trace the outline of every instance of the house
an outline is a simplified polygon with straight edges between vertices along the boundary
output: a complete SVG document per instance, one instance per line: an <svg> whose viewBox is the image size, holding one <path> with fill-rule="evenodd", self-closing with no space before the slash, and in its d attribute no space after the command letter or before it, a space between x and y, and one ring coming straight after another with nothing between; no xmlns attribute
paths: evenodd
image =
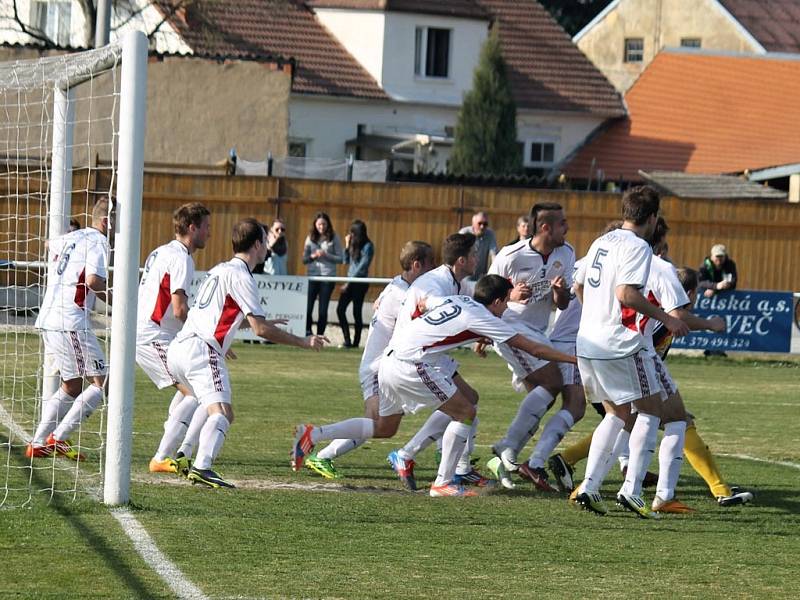
<svg viewBox="0 0 800 600"><path fill-rule="evenodd" d="M630 113L600 132L559 169L573 181L607 180L625 184L643 182L641 171L667 171L694 174L758 174L756 181L787 179L779 188L788 189L788 177L797 171L800 154L800 110L795 99L800 92L800 55L783 54L741 55L683 48L662 50L624 97ZM795 168L771 169L785 164Z"/></svg>
<svg viewBox="0 0 800 600"><path fill-rule="evenodd" d="M663 48L686 47L742 53L763 54L769 52L800 53L800 0L614 0L574 37L573 41L620 92L625 93L654 58Z"/></svg>
<svg viewBox="0 0 800 600"><path fill-rule="evenodd" d="M151 8L161 15L164 24L154 38L155 51L233 61L291 59L293 67L289 101L287 140L253 154L245 150L246 134L238 140L223 136L229 146L236 146L240 157L261 160L268 153L315 158L393 159L395 170L444 171L463 94L470 89L481 46L493 25L498 28L518 110L518 133L526 167L533 172L544 172L567 156L608 119L626 114L620 95L575 46L565 32L536 0L243 0L195 0L188 3L175 0L156 0ZM234 89L241 102L225 107L232 112L246 104L248 116L256 115L263 88L245 84ZM273 110L267 102L262 111Z"/></svg>

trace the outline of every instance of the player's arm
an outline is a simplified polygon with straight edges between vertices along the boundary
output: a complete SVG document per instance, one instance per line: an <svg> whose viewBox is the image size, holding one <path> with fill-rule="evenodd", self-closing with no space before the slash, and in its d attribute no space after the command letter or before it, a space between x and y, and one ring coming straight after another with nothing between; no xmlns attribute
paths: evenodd
<svg viewBox="0 0 800 600"><path fill-rule="evenodd" d="M112 305L111 292L108 288L106 279L98 275L91 274L86 277L86 285L96 296L98 298L107 304Z"/></svg>
<svg viewBox="0 0 800 600"><path fill-rule="evenodd" d="M679 319L669 315L660 308L649 302L642 294L639 288L633 285L627 284L617 285L615 292L616 297L622 304L634 310L639 313L659 321L664 324L674 336L679 337L686 336L689 332L689 328L684 322Z"/></svg>
<svg viewBox="0 0 800 600"><path fill-rule="evenodd" d="M330 342L325 336L314 335L303 338L294 335L281 329L274 324L278 321L267 321L264 317L251 314L247 314L247 320L254 333L258 336L275 343L319 351L323 346L325 342Z"/></svg>
<svg viewBox="0 0 800 600"><path fill-rule="evenodd" d="M691 331L701 331L706 330L718 333L724 333L726 330L726 321L720 317L714 317L706 318L700 317L694 314L685 307L680 307L668 312L670 315L681 320L688 326Z"/></svg>
<svg viewBox="0 0 800 600"><path fill-rule="evenodd" d="M189 309L188 300L186 293L183 289L179 289L171 294L171 305L175 318L183 322L185 322L187 318Z"/></svg>
<svg viewBox="0 0 800 600"><path fill-rule="evenodd" d="M520 334L516 334L505 342L510 346L515 347L541 359L553 362L561 362L575 364L577 363L575 356L563 353L545 344L538 343Z"/></svg>

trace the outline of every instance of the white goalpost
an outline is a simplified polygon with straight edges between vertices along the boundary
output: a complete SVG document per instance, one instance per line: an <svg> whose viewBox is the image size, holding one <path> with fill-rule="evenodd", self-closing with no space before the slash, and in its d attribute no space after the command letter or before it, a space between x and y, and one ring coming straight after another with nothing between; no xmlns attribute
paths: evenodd
<svg viewBox="0 0 800 600"><path fill-rule="evenodd" d="M0 63L0 363L0 509L30 505L39 498L94 496L114 505L127 503L129 495L134 379L134 360L146 96L147 38L143 33L131 32L120 42L85 52ZM81 227L90 226L94 202L103 197L114 198L116 206L115 230L108 235L111 248L109 283L114 309L97 304L90 327L100 341L108 367L108 399L71 434L71 443L85 455L76 463L58 455L32 456L28 446L42 414L42 406L59 386L60 376L53 371L34 323L47 282L47 243L69 231L71 218Z"/></svg>

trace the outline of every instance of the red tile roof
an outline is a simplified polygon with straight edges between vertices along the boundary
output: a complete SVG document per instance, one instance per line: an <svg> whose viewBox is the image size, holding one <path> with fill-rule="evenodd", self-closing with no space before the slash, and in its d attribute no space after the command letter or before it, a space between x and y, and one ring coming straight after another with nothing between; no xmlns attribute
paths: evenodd
<svg viewBox="0 0 800 600"><path fill-rule="evenodd" d="M587 179L590 169L602 169L606 179L640 180L639 170L649 171L656 170L714 174L733 173L776 165L800 162L800 111L796 105L800 92L800 58L744 55L724 55L696 51L666 50L658 54L625 96L630 116L617 121L582 148L563 171L572 178Z"/></svg>
<svg viewBox="0 0 800 600"><path fill-rule="evenodd" d="M800 53L800 0L718 0L724 7L768 52L781 52Z"/></svg>
<svg viewBox="0 0 800 600"><path fill-rule="evenodd" d="M408 12L420 14L429 14L488 20L489 14L476 4L475 0L307 0L306 4L314 8L343 8L361 10L376 10L400 12Z"/></svg>

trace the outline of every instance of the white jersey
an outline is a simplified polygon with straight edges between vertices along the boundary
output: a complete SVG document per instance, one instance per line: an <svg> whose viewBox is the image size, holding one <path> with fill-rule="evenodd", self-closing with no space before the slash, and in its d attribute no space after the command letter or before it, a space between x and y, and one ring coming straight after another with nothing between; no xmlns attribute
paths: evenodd
<svg viewBox="0 0 800 600"><path fill-rule="evenodd" d="M483 337L488 338L499 344L517 335L511 326L495 316L484 306L467 296L452 296L420 318L415 319L407 326L397 328L390 344L392 354L399 360L418 362L429 361L431 357Z"/></svg>
<svg viewBox="0 0 800 600"><path fill-rule="evenodd" d="M155 340L169 343L182 328L183 322L175 318L172 303L172 294L182 289L188 297L194 272L194 262L185 245L176 239L152 251L145 262L144 272L139 285L138 296L137 344L145 344Z"/></svg>
<svg viewBox="0 0 800 600"><path fill-rule="evenodd" d="M385 287L376 301L376 309L371 322L359 369L359 379L362 380L372 374L377 373L379 361L387 347L392 337L399 312L405 298L409 285L399 274Z"/></svg>
<svg viewBox="0 0 800 600"><path fill-rule="evenodd" d="M575 256L573 248L567 243L557 248L548 256L544 256L532 248L529 240L522 240L514 244L503 247L495 258L489 270L489 274L496 274L508 279L513 285L523 281L530 287L532 295L527 303L509 302L508 309L502 319L509 321L521 320L544 334L548 326L551 313L554 305L551 280L559 276L564 277L568 287L572 287Z"/></svg>
<svg viewBox="0 0 800 600"><path fill-rule="evenodd" d="M645 294L646 298L654 305L660 307L666 312L688 305L690 301L677 276L674 266L667 261L657 256L653 256ZM647 345L651 350L655 350L654 346L653 335L658 322L645 315L637 314L637 327L644 337Z"/></svg>
<svg viewBox="0 0 800 600"><path fill-rule="evenodd" d="M66 234L48 242L48 262L47 285L41 308L35 323L37 329L56 331L80 331L90 328L89 311L93 308L96 296L85 283L89 276L93 275L107 280L109 246L106 237L97 229L86 227Z"/></svg>
<svg viewBox="0 0 800 600"><path fill-rule="evenodd" d="M461 285L454 275L451 268L446 265L442 265L417 278L408 289L397 319L397 324L401 328L422 314L418 309L418 303L425 297L427 310L437 306L446 298L461 293Z"/></svg>
<svg viewBox="0 0 800 600"><path fill-rule="evenodd" d="M557 310L552 330L550 336L550 340L554 342L575 343L580 323L582 308L580 301L571 289L570 301L569 305L563 310ZM580 259L574 264L573 275L579 269L585 259Z"/></svg>
<svg viewBox="0 0 800 600"><path fill-rule="evenodd" d="M583 286L583 305L579 331L576 342L577 356L591 359L614 359L632 355L645 347L645 342L638 329L634 310L621 304L616 296L617 286L630 285L644 290L649 275L652 252L647 242L629 230L617 229L602 236L593 242L583 264L576 274L576 281Z"/></svg>
<svg viewBox="0 0 800 600"><path fill-rule="evenodd" d="M256 283L245 261L235 256L232 260L219 264L212 269L198 291L196 299L189 312L187 320L177 337L178 341L194 336L202 339L220 354L224 355L230 347L234 336L245 317L250 314L263 317L264 312L260 305Z"/></svg>

